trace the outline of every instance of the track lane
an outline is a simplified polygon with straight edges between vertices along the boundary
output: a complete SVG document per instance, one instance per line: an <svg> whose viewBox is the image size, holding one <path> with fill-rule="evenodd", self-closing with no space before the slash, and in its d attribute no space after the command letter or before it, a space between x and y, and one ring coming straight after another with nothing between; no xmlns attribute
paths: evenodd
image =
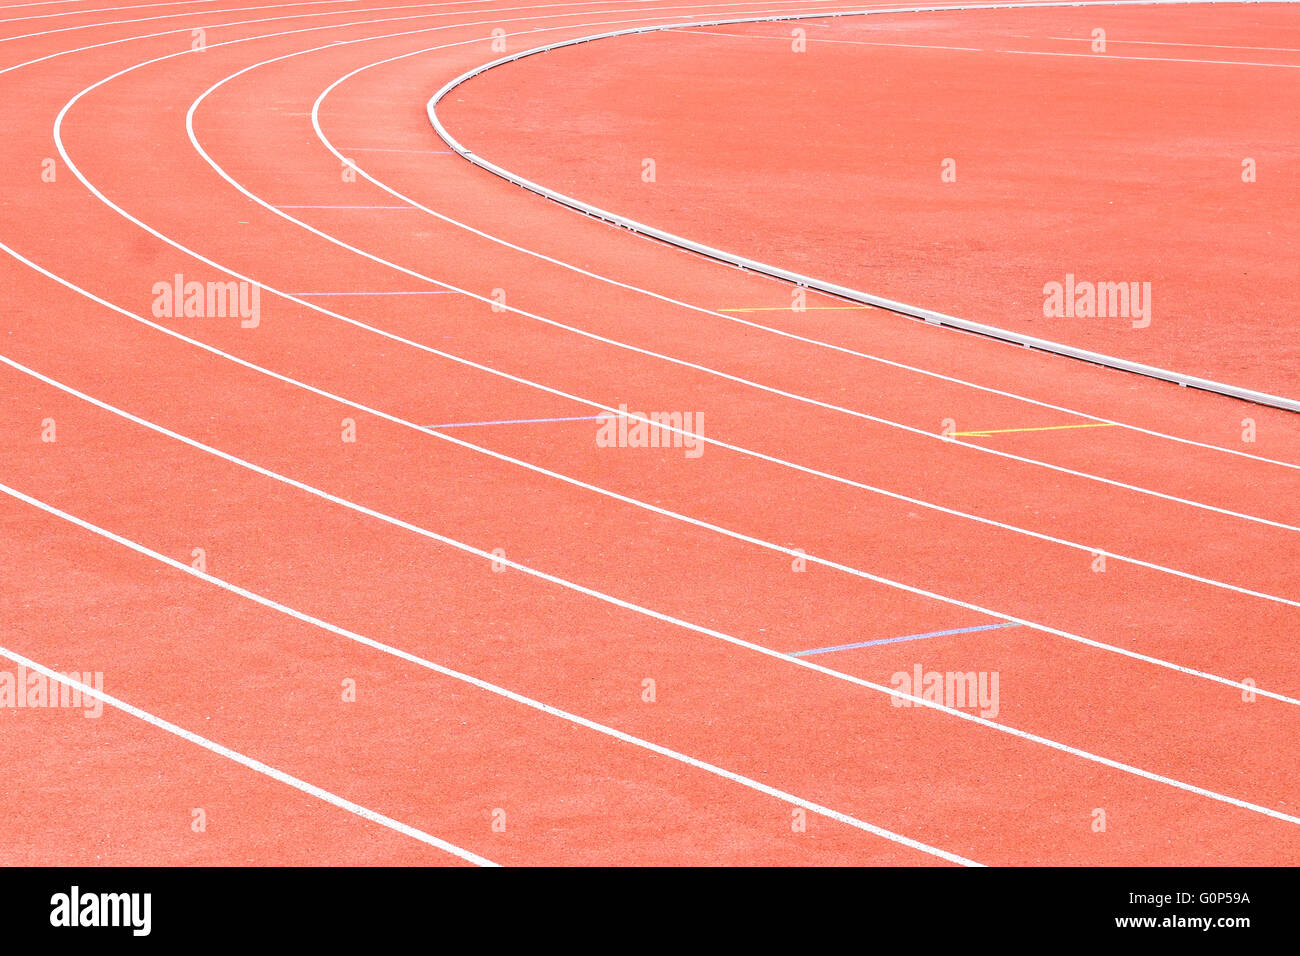
<svg viewBox="0 0 1300 956"><path fill-rule="evenodd" d="M950 14L823 21L806 55L792 55L787 25L753 23L600 40L625 54L614 77L591 78L590 65L605 55L592 43L509 64L456 87L461 99L478 103L490 125L518 110L510 137L467 120L472 148L529 176L596 200L597 204L769 261L967 318L1288 395L1295 349L1278 318L1288 312L1291 292L1275 271L1257 266L1297 248L1297 234L1275 213L1294 198L1284 117L1297 91L1292 63L1222 75L1234 60L1092 54L1077 40L1074 54L1041 49L1039 58L1009 55L1034 41L996 39L1010 24L1056 24L1081 37L1103 22L1113 36L1184 35L1190 25L1213 37L1300 36L1285 7L1177 7L975 10ZM1072 270L1096 277L1135 275L1152 280L1159 302L1155 324L1136 333L1127 321L1050 320L1043 315L1042 279ZM731 205L736 182L708 163L719 158L748 168L750 207ZM647 128L640 114L656 94L672 114L672 133ZM938 181L939 154L964 155L968 174L956 185ZM553 86L557 108L573 111L571 135L548 144ZM665 181L649 188L632 173L642 154L657 156ZM1258 184L1242 185L1241 155L1250 153L1268 173ZM1154 202L1178 213L1179 228L1142 218ZM974 52L908 48L913 35L920 44L933 35ZM1200 93L1202 125L1187 122L1189 109L1164 107ZM770 145L749 164L736 132ZM904 40L899 47L822 39L825 35ZM592 119L613 126L613 137L590 137ZM527 87L505 101L493 94L522 79ZM1023 130L1012 105L1040 118ZM836 195L869 201L836 206L822 185ZM681 198L710 212L680 214ZM863 128L876 133L862 143L845 133ZM678 208L655 209L676 192ZM663 84L644 82L662 66ZM737 127L713 121L731 115Z"/></svg>
<svg viewBox="0 0 1300 956"><path fill-rule="evenodd" d="M46 595L16 616L24 644L39 640L45 654L76 652L94 659L122 694L150 702L147 710L202 724L205 731L318 780L329 780L344 793L414 821L434 820L458 839L515 863L777 863L825 859L925 863L925 855L829 820L814 840L801 842L788 826L789 805L624 745L599 738L589 730L362 647L223 592L50 517L34 521L28 513L24 526L29 565L45 566L51 520L75 549L55 552L55 564L72 565L88 549L101 558L95 573L110 565L140 580L126 606L113 608L109 633L92 635L51 625L67 613ZM341 677L356 680L356 702L342 702ZM506 831L492 828L492 812L506 809ZM230 633L257 634L257 641L230 642Z"/></svg>
<svg viewBox="0 0 1300 956"><path fill-rule="evenodd" d="M256 542L270 541L278 541L285 538L291 538L291 535L269 533L258 533L254 535ZM302 577L304 563L313 563L300 560L294 561L286 562L293 570L288 577L292 578ZM517 610L513 612L507 612L496 615L494 619L503 620L514 620L521 619L522 613ZM313 527L318 525L319 521L306 520L292 521L293 527ZM396 554L396 543L376 548L386 554ZM597 674L605 673L604 679L608 680L609 665L595 664ZM327 548L310 548L310 554L329 554L336 549ZM697 715L702 704L692 700L688 715ZM132 500L138 500L140 498L124 494L126 489L122 489L125 505L130 510ZM715 693L716 685L711 679L705 686L705 693ZM699 663L699 648L691 648L692 662ZM367 605L371 613L378 611L382 614L391 613L392 608L377 609L369 608L369 601ZM327 574L327 581L336 581L341 576L337 573ZM483 642L479 639L474 641L473 646L481 652ZM576 619L574 614L562 615L562 620L571 620ZM589 649L584 647L579 653L584 656L589 653ZM275 508L270 508L271 513L279 513L281 509ZM159 458L158 453L149 457L155 460ZM412 628L411 633L418 633L419 628ZM172 549L181 547L181 543L177 542ZM372 593L372 589L366 589L364 593L368 594ZM122 484L119 479L116 484L120 489ZM339 555L340 560L346 560L345 555ZM317 558L314 563L319 564L321 559ZM588 661L586 666L593 666L592 662ZM221 500L229 498L227 493ZM452 575L463 579L463 575L459 576ZM518 662L510 662L512 666ZM782 718L788 720L788 715ZM301 546L296 543L294 547ZM355 569L350 573L355 574ZM157 488L153 493L157 494ZM338 598L331 598L332 601ZM262 548L263 553L266 548ZM715 669L714 674L718 673Z"/></svg>
<svg viewBox="0 0 1300 956"><path fill-rule="evenodd" d="M286 342L285 346L282 350L286 354L294 350L293 346ZM233 333L236 338L243 333L232 325L230 328L233 329ZM268 342L263 343L271 347L276 347L273 342L268 341ZM840 520L832 515L832 520L836 521ZM293 336L290 341L296 340L297 336ZM667 486L672 488L672 484L670 481ZM208 325L208 323L202 323L200 324Z"/></svg>
<svg viewBox="0 0 1300 956"><path fill-rule="evenodd" d="M749 763L760 759L770 775L767 779L806 778L821 791L831 790L857 803L868 796L837 774L820 769L821 759L812 759L807 750L808 743L825 735L827 725L819 712L823 706L830 712L845 713L838 699L854 689L828 685L810 672L806 678L820 684L817 694L801 695L809 703L797 716L787 709L789 677L785 683L786 691L779 695L745 695L747 667L730 677L723 661L731 651L716 652L697 644L677 651L685 652L686 667L675 666L669 657L675 649L664 640L664 635L652 636L650 646L659 666L650 672L662 675L661 687L673 687L672 707L657 708L649 715L636 699L637 684L630 680L620 699L612 699L607 689L611 680L620 681L618 669L610 663L592 660L593 640L581 640L564 648L549 642L540 630L531 630L531 647L539 649L545 644L547 650L531 664L552 671L545 679L552 693L604 699L604 707L642 715L639 720L656 726L660 735L671 732L675 740L688 739L704 751L721 749L731 760ZM1027 774L1049 789L1064 787L1063 793L1094 795L1104 791L1113 801L1117 797L1125 815L1131 815L1139 804L1155 816L1143 819L1142 829L1164 827L1163 820L1171 826L1185 826L1190 812L1212 829L1229 823L1214 820L1220 812L1240 812L1202 799L1170 811L1169 800L1180 804L1190 797L1165 788L1150 789L1147 781L1072 762L1067 780L1061 778L1060 757L1031 747L1027 742L989 736L979 728L954 727L949 716L928 711L898 711L876 699L874 707L871 700L861 702L850 711L857 715L863 738L856 744L870 754L883 746L890 755L888 765L874 764L875 775L886 792L901 790L898 798L906 800L906 791L917 785L932 790L942 780L982 780L981 786L1003 794L1002 801L1008 800L1005 784L1000 784L992 767L1003 767L1019 782ZM133 497L127 497L134 476L119 469L112 483L84 474L78 474L77 489L64 494L75 498L84 509L89 503L94 510L132 508ZM871 796L878 817L887 814L909 822L924 820L925 828L938 827L945 833L953 833L955 808L931 796L923 812L912 806L900 817L892 801L887 808L880 793ZM275 547L266 542L289 541L291 550L311 546L303 534L292 535L250 526L248 509L241 509L239 533L255 539L241 550L255 549L262 562L268 562ZM297 516L291 500L268 500L277 497L262 487L254 493L266 518L300 528L324 528L334 522L321 515L314 519ZM471 653L497 657L497 668L505 667L515 682L519 681L518 660L502 659L482 634L463 634L463 623L451 627L445 613L441 616L442 634L455 634L466 641L459 650L471 649ZM733 688L725 714L713 709L714 718L706 728L697 720L702 704L700 694L707 700L717 695L719 685ZM1067 821L1050 815L1048 819L1020 820L1015 836L1004 831L1002 839L1011 839L1014 845L1031 831L1046 826L1057 832ZM1089 828L1081 825L1077 852L1094 859L1109 858L1117 849L1092 840ZM750 739L768 741L761 753L735 750L735 737L724 728L730 725ZM1258 858L1255 854L1285 852L1271 840L1290 840L1284 833L1270 838L1268 849L1249 840L1250 846L1242 849L1243 859ZM835 749L827 754L842 771L850 742L835 735ZM229 541L221 549L213 548L213 561L219 556L233 568L249 568L232 554ZM982 805L974 818L965 818L976 831L988 830L988 805ZM495 617L480 604L473 610L491 620L521 621L527 618L527 612ZM231 506L245 497L223 482L221 500ZM300 587L307 585L308 575L298 561L288 576ZM620 659L627 661L630 635L625 629L616 642ZM162 502L168 490L159 486L159 479L170 476L156 472L153 479L155 501ZM160 695L173 693L173 681L159 680L150 681ZM326 586L337 592L340 575L323 568ZM1028 773L1026 762L1048 761L1042 776ZM324 565L337 549L316 547L309 550L323 556L315 563ZM160 460L160 452L149 453L146 442L135 441L137 451L155 461ZM198 462L192 462L181 474L183 488L196 484L189 470ZM121 499L104 501L101 488L112 485ZM507 590L513 602L525 597L517 583ZM961 742L969 734L983 735L983 742L976 746ZM934 738L928 725L933 720L947 726ZM1010 798L1020 815L1026 812L1022 797ZM1014 851L1008 846L989 846L987 851L1003 854ZM1100 774L1105 782L1095 780L1078 790L1080 773L1086 781ZM900 751L893 738L899 734L911 744ZM382 546L385 554L400 554L395 542ZM1010 747L1015 757L995 758L991 755ZM244 718L240 719L265 733L263 722ZM546 620L554 621L558 608L551 602ZM372 738L363 735L357 745L367 747ZM343 595L333 595L330 604L336 608ZM574 621L580 616L562 614L559 620ZM1068 829L1052 838L1070 840ZM658 703L667 704L671 695L661 694ZM170 522L163 533L174 533L174 522ZM422 629L403 629L406 634L420 634ZM775 721L770 733L764 732L763 725ZM934 742L929 747L920 742L928 737ZM1143 792L1131 798L1127 795L1135 789ZM363 596L372 593L372 589L360 588ZM1042 806L1058 806L1059 798ZM909 779L920 774L934 779ZM291 659L305 660L301 651ZM1029 846L1041 844L1039 840L1029 839ZM885 725L867 730L879 720ZM936 764L934 756L936 752L944 755ZM518 739L523 747L524 739L509 735L510 740ZM58 413L66 420L70 417L67 411ZM1132 847L1121 851L1127 859ZM880 775L888 776L891 783L880 780ZM481 674L489 662L479 664ZM428 573L428 559L421 569ZM889 742L879 739L888 732ZM450 576L463 580L464 573ZM251 651L262 657L260 648ZM672 718L671 730L665 724ZM911 754L904 761L902 753ZM955 801L965 805L965 798Z"/></svg>
<svg viewBox="0 0 1300 956"><path fill-rule="evenodd" d="M0 850L0 866L317 865L449 865L461 862L447 854L298 793L156 729L142 731L140 723L107 706L97 720L48 709L0 712L0 753L11 771L0 794L0 808L7 823L6 839ZM205 811L204 832L194 832L194 810ZM5 658L0 668L13 671L17 666Z"/></svg>
<svg viewBox="0 0 1300 956"><path fill-rule="evenodd" d="M1275 466L1300 470L1300 464L1271 459L1236 448L1225 447L1093 416L1076 410L909 365L869 353L853 351L824 340L805 337L775 325L741 317L738 313L799 312L793 305L726 308L725 312L686 302L591 271L483 231L439 212L369 173L355 156L370 160L369 153L401 155L377 157L408 166L416 163L422 172L441 151L415 147L344 147L347 156L320 126L321 109L327 98L345 84L358 85L357 77L383 66L392 68L386 75L365 77L363 91L348 90L354 96L367 101L366 107L393 99L395 89L407 91L407 95L416 96L420 90L411 85L411 71L397 68L410 54L399 54L396 58L382 59L355 68L327 85L312 104L312 122L315 134L340 163L349 162L357 173L401 201L408 202L439 219L510 248L543 259L575 273L737 325L760 330L820 348L826 348L904 372L923 375L962 389L973 389L1007 399L1006 414L1024 413L1027 406L1036 406L1074 418L1095 421L1212 452L1263 462ZM400 129L385 128L377 131L375 111L345 99L344 105L331 110L331 119L344 125L351 142L365 142L368 138L411 143L424 143L424 130L404 116L380 117L403 121ZM845 306L841 301L812 293L811 311L859 311L871 314L863 319L881 318L880 310L865 306ZM425 175L410 184L418 190L429 180ZM889 398L891 389L884 387L882 398ZM902 414L901 408L889 412L896 417Z"/></svg>
<svg viewBox="0 0 1300 956"><path fill-rule="evenodd" d="M564 230L545 230L538 227L542 220L537 212L555 209L548 204L539 202L529 208L517 203L512 205L512 222L500 217L492 219L490 227L494 232L507 234L515 241L525 244L551 246L566 240L575 240L584 234L584 229L596 236L610 231L598 224L586 223ZM478 192L490 195L490 190L466 193L466 188L496 185L496 194L503 196L517 196L515 188L489 179L486 184L468 180L463 183L457 182L457 189L440 189L438 196L442 208L456 208L456 217L481 220L493 204L483 202ZM648 259L655 246L650 243L645 255L634 258L626 257L611 261L607 272L620 275L635 270L634 282L654 288L660 288L680 275L693 261L689 258L677 257L682 267L678 270L656 269L652 272L642 260ZM1016 387L1027 391L1042 390L1043 368L1031 368L1031 364L1046 357L1027 353L1015 363L1006 363L1007 353L1005 345L983 342L984 346L993 346L993 352L1002 368L998 370L1004 378L1018 371ZM394 155L368 157L361 165L377 162L402 165L408 172L403 188L418 190L438 190L445 177L419 177L412 175L427 165L428 160ZM1171 387L1155 390L1152 397L1172 399L1178 403L1176 413L1172 402L1168 402L1167 421L1148 423L1157 428L1169 428L1171 423L1184 414L1187 402L1209 399L1211 396L1185 395L1183 390ZM1240 444L1240 416L1230 421L1232 414L1240 412L1239 402L1202 402L1206 408L1219 408L1227 412L1218 421L1219 433L1225 443ZM963 360L977 359L979 354L965 355L965 348L968 344L972 352L978 353L979 338L955 336L933 330L934 337L939 340L955 341L963 347ZM566 253L574 261L585 261L602 254L599 243L585 242L579 247L582 251ZM403 72L394 68L385 73L386 83L398 85L398 89L410 89L413 94L418 91L419 78L407 78L407 87L400 87ZM1108 380L1131 385L1131 376L1094 374L1093 387L1105 385ZM686 280L682 280L676 294L689 297L690 290L701 279L697 268ZM401 131L402 142L409 141L410 136L423 134L418 125L406 122ZM1295 434L1291 416L1274 412L1269 421L1279 427L1285 424L1292 427L1291 435ZM790 318L800 323L826 325L821 316L811 314ZM1145 413L1145 404L1109 413L1122 417ZM775 283L770 283L767 288L780 294L781 299L788 297L788 290ZM624 237L628 243L647 247L646 242ZM1132 395L1115 396L1132 405ZM776 302L778 310L772 315L781 318L780 306L789 302ZM1088 403L1095 403L1097 396L1087 394ZM887 328L897 328L898 322L888 323ZM759 305L773 305L771 299ZM1060 385L1068 386L1070 382L1064 382ZM348 144L339 142L345 149ZM1045 397L1055 397L1046 392ZM1259 410L1267 414L1270 410ZM374 119L368 113L367 119ZM1035 376L1040 382L1034 382Z"/></svg>

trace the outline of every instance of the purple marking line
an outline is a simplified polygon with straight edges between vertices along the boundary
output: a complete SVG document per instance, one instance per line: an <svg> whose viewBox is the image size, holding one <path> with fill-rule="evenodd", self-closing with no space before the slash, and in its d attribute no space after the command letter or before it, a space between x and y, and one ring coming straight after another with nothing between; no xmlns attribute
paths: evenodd
<svg viewBox="0 0 1300 956"><path fill-rule="evenodd" d="M429 290L425 291L365 291L299 292L289 293L293 295L303 297L334 296L371 296L394 295L433 295L456 294L450 290Z"/></svg>
<svg viewBox="0 0 1300 956"><path fill-rule="evenodd" d="M589 421L598 419L602 416L581 416L577 417L546 418L534 419L489 421L463 422L424 426L431 429L478 426L536 423L544 423L578 421Z"/></svg>
<svg viewBox="0 0 1300 956"><path fill-rule="evenodd" d="M345 153L352 152L386 152L419 154L434 155L450 155L454 152L450 150L431 150L391 148L369 147L352 147L339 150Z"/></svg>

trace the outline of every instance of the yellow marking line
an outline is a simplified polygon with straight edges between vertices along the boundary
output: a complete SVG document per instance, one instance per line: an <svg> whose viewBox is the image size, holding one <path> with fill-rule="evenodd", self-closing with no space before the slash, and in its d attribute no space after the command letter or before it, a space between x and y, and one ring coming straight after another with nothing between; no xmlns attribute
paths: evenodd
<svg viewBox="0 0 1300 956"><path fill-rule="evenodd" d="M780 307L731 308L721 308L716 311L724 313L742 313L776 311L790 312L807 311L861 310L871 310L875 307L869 306L812 307L807 307L803 309L794 309L788 306Z"/></svg>
<svg viewBox="0 0 1300 956"><path fill-rule="evenodd" d="M1114 423L1099 422L1095 423L1035 427L957 432L950 433L952 437L986 437L991 435L1007 433L1032 432L1073 429L1107 427L1117 427Z"/></svg>

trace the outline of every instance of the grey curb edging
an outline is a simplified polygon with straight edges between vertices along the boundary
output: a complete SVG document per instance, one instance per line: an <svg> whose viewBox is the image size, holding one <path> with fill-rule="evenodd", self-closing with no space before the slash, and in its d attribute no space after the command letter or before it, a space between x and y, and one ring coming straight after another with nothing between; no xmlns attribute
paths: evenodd
<svg viewBox="0 0 1300 956"><path fill-rule="evenodd" d="M592 41L652 32L722 25L906 13L1064 7L1192 5L1216 2L1212 0L1061 0L1057 2L1040 2L917 6L838 12L811 12L673 23L631 28L560 41L499 58L464 73L444 85L427 103L426 112L437 135L462 158L516 185L585 214L642 235L738 267L861 304L873 306L902 315L1119 370L1285 410L1300 412L1300 401L1167 370L1047 340L1029 336L866 293L735 255L612 213L533 182L477 156L451 136L437 116L436 106L450 91L479 74L529 56ZM1268 0L1231 0L1235 3L1272 2Z"/></svg>

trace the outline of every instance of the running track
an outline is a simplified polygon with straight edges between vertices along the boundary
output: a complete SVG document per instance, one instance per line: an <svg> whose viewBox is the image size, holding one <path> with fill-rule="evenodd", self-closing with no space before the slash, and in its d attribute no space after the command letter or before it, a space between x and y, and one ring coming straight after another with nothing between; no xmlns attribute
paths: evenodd
<svg viewBox="0 0 1300 956"><path fill-rule="evenodd" d="M1295 416L877 313L721 313L719 304L788 304L789 287L616 229L518 189L446 151L425 116L425 101L450 79L495 58L494 28L513 50L637 25L868 8L804 3L369 4L99 3L0 6L0 94L9 105L0 165L5 170L0 498L5 665L104 673L102 718L51 708L2 710L4 863L1266 864L1300 859L1300 812L1289 747L1300 729L1299 430ZM596 447L594 415L620 408L703 412L704 450ZM261 319L155 317L153 285L174 277L260 283ZM928 703L902 708L890 675L924 669L998 674L997 712Z"/></svg>

